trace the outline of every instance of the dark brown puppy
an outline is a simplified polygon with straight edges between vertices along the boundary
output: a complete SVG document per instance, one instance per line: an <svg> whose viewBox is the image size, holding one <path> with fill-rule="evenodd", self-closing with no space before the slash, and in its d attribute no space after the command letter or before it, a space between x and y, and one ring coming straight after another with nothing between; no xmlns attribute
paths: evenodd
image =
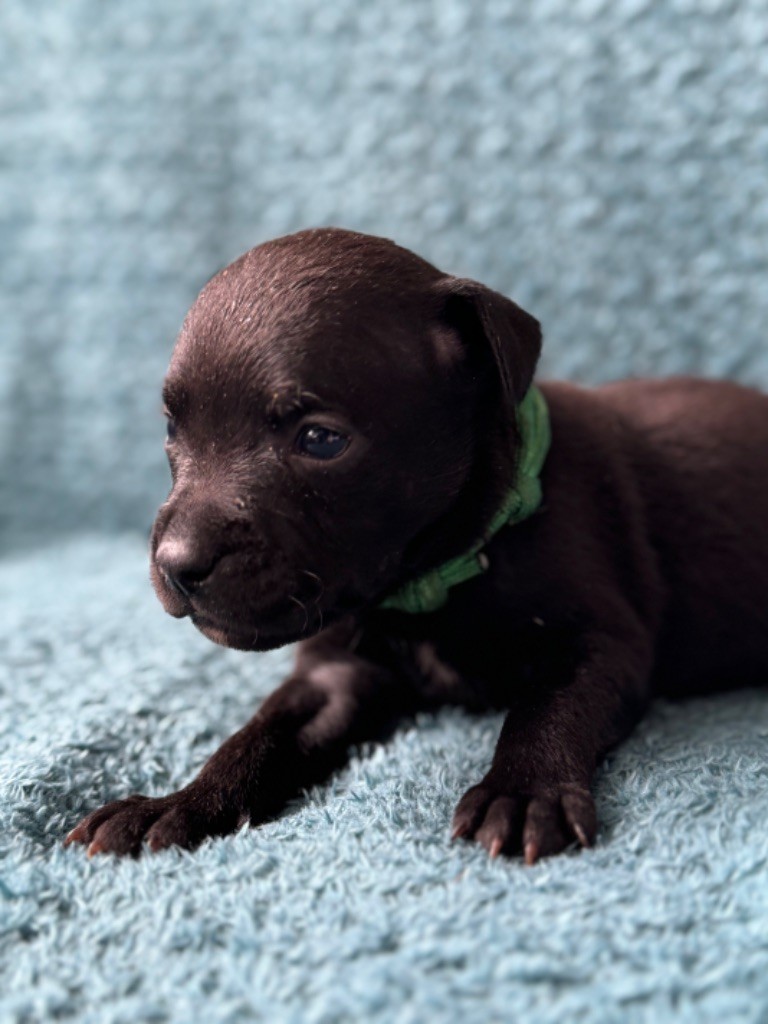
<svg viewBox="0 0 768 1024"><path fill-rule="evenodd" d="M557 383L542 386L551 414L552 444L542 475L544 503L533 517L500 531L487 546L488 571L452 589L447 604L435 612L413 615L378 607L401 584L465 551L485 529L515 477L519 439L515 409L531 383L540 348L539 324L512 302L474 282L452 278L387 240L331 229L304 232L257 247L216 276L202 292L184 324L165 383L173 489L157 518L152 541L152 579L168 612L189 617L215 642L258 651L301 639L294 673L182 791L160 799L130 797L90 814L69 836L94 852L137 853L145 839L153 850L228 833L245 820L257 825L342 762L350 744L382 735L404 714L448 702L509 709L489 772L458 802L453 834L476 839L494 855L522 850L529 863L574 841L589 846L597 830L589 782L602 755L631 731L653 695L762 682L768 673L768 397L734 384L684 380L627 382L589 390Z"/></svg>

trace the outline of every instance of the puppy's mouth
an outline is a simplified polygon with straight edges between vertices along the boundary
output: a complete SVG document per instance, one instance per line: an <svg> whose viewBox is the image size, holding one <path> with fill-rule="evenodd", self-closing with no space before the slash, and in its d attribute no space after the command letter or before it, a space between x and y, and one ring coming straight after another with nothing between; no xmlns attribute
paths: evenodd
<svg viewBox="0 0 768 1024"><path fill-rule="evenodd" d="M247 631L242 628L234 630L230 624L222 624L205 615L192 611L188 614L193 624L206 637L219 645L240 650L260 650L259 641L264 639L263 631L256 628Z"/></svg>
<svg viewBox="0 0 768 1024"><path fill-rule="evenodd" d="M335 609L321 608L317 601L303 600L291 595L274 601L265 606L260 603L250 609L241 600L232 608L220 599L213 600L205 593L187 595L182 600L177 592L165 588L159 595L166 610L177 618L189 617L196 628L208 638L219 645L241 650L263 651L281 647L313 636L340 617L341 613Z"/></svg>
<svg viewBox="0 0 768 1024"><path fill-rule="evenodd" d="M154 588L166 612L177 618L190 618L193 624L208 638L220 645L242 650L260 651L276 648L311 636L318 632L331 620L335 621L338 616L320 606L317 593L300 597L292 595L265 602L254 595L250 598L241 592L232 598L205 582L189 590L177 586L153 560L150 567Z"/></svg>
<svg viewBox="0 0 768 1024"><path fill-rule="evenodd" d="M264 618L258 626L222 621L192 609L188 615L196 628L206 637L219 645L243 651L265 651L281 647L309 637L319 631L319 624L308 623L295 626L286 622L274 623L269 619Z"/></svg>

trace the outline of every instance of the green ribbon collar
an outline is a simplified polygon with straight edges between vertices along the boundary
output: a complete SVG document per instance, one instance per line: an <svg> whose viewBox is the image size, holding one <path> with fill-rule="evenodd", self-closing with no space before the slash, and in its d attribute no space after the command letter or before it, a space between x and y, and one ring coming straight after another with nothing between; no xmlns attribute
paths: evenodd
<svg viewBox="0 0 768 1024"><path fill-rule="evenodd" d="M518 406L517 414L521 445L516 482L482 536L467 551L419 577L406 583L381 603L378 607L414 614L436 611L446 603L449 589L484 572L490 563L483 549L492 537L504 526L518 523L530 516L541 505L542 491L539 476L550 445L551 436L548 410L544 397L537 387L532 386Z"/></svg>

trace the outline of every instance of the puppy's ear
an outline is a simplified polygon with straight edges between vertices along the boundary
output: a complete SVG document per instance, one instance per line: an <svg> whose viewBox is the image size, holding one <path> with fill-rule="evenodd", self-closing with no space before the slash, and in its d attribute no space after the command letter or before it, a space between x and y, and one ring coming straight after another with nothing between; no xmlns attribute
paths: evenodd
<svg viewBox="0 0 768 1024"><path fill-rule="evenodd" d="M515 405L521 401L530 386L541 349L541 328L537 320L506 297L475 281L447 276L437 284L440 300L439 320L458 336L470 365L478 363L490 355L496 369L505 401L510 405Z"/></svg>

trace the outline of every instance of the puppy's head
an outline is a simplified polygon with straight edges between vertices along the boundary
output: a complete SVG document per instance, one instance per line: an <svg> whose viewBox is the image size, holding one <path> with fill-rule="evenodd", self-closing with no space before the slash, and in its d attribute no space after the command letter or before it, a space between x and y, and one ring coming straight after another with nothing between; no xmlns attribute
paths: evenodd
<svg viewBox="0 0 768 1024"><path fill-rule="evenodd" d="M540 347L539 324L511 301L474 282L451 277L389 241L333 228L298 233L257 247L220 272L203 290L182 326L164 386L173 487L156 520L151 543L153 583L167 612L191 619L213 641L244 649L266 649L308 636L348 613L366 610L393 587L464 549L488 521L513 477L516 444L515 407L530 384Z"/></svg>

